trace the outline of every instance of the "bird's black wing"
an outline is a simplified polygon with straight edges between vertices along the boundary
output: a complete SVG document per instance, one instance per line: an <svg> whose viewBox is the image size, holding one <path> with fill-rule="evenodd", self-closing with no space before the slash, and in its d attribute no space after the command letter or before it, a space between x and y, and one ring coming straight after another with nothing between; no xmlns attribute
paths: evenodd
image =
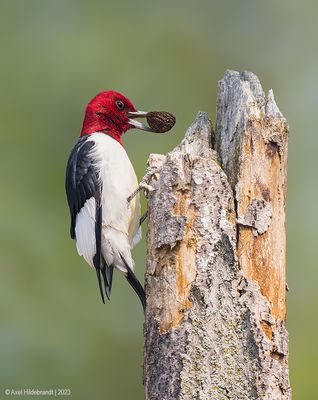
<svg viewBox="0 0 318 400"><path fill-rule="evenodd" d="M75 227L77 215L85 204L85 202L91 198L95 198L96 207L95 214L95 229L96 253L93 260L97 275L101 296L104 303L104 296L101 281L101 271L104 277L104 269L107 268L101 254L101 237L102 223L101 184L98 175L98 171L90 154L95 146L94 141L88 141L88 136L85 135L79 139L73 148L67 164L65 185L71 218L71 223L70 232L72 239L76 239ZM107 298L110 295L111 283L106 281L104 285L109 284L106 290Z"/></svg>
<svg viewBox="0 0 318 400"><path fill-rule="evenodd" d="M76 217L84 205L86 201L93 197L96 199L100 194L101 189L98 177L98 172L90 155L91 152L94 147L94 141L87 141L88 136L84 136L77 141L78 142L74 145L67 164L66 175L66 185L65 183L67 197L71 218L71 223L70 232L72 239L76 239L75 231Z"/></svg>

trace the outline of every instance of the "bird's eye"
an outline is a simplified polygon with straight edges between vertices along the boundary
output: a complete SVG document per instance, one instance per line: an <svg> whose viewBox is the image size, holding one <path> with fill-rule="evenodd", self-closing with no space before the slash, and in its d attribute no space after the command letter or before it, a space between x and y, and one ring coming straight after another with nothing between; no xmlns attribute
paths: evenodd
<svg viewBox="0 0 318 400"><path fill-rule="evenodd" d="M116 103L116 105L119 110L123 110L125 106L124 102L120 100L117 100Z"/></svg>

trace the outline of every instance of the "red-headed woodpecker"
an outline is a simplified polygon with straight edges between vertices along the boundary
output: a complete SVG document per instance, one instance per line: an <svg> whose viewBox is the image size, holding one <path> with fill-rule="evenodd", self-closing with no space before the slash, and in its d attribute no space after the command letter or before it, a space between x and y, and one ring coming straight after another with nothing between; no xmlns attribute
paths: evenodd
<svg viewBox="0 0 318 400"><path fill-rule="evenodd" d="M106 296L110 299L112 283L113 268L121 270L130 284L136 292L145 308L145 294L142 286L134 274L134 264L131 253L132 247L141 239L140 218L140 206L139 195L136 191L138 183L134 169L121 142L122 134L132 127L153 132L151 128L133 119L137 117L147 117L147 113L137 110L128 98L115 91L106 91L98 94L88 103L79 140L75 143L68 161L66 173L66 191L71 217L71 237L76 240L76 244L79 255L83 256L87 263L96 270L101 297L104 303L103 279ZM136 194L131 198L132 193Z"/></svg>

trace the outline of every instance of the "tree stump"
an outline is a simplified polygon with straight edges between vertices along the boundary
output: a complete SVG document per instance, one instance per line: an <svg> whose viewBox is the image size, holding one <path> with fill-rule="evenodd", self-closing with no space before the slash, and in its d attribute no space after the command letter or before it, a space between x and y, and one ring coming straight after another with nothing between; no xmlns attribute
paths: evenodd
<svg viewBox="0 0 318 400"><path fill-rule="evenodd" d="M160 168L160 174L154 175L151 184L156 189L148 194L148 214L146 290L147 302L145 327L144 381L147 400L186 400L243 399L286 400L291 398L288 371L288 336L285 325L286 314L285 303L286 280L285 275L285 212L287 161L288 124L275 103L272 91L266 97L256 75L227 71L219 84L216 128L215 133L206 114L200 112L180 144L165 156L150 154L149 166Z"/></svg>

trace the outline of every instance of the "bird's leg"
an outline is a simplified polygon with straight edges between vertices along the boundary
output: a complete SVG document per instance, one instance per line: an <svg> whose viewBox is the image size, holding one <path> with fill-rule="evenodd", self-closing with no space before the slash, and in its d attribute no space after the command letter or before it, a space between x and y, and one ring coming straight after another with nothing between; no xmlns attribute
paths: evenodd
<svg viewBox="0 0 318 400"><path fill-rule="evenodd" d="M129 205L133 198L138 194L141 189L139 186L138 186L136 190L127 198L127 201L128 205Z"/></svg>
<svg viewBox="0 0 318 400"><path fill-rule="evenodd" d="M145 174L136 190L127 198L128 205L132 200L141 190L145 190L145 195L147 198L147 193L151 192L151 191L155 190L154 187L149 184L154 175L158 174L160 170L160 169L156 167L148 167Z"/></svg>
<svg viewBox="0 0 318 400"><path fill-rule="evenodd" d="M148 211L146 211L141 217L139 221L139 226L141 226L144 221L145 221L148 216Z"/></svg>

